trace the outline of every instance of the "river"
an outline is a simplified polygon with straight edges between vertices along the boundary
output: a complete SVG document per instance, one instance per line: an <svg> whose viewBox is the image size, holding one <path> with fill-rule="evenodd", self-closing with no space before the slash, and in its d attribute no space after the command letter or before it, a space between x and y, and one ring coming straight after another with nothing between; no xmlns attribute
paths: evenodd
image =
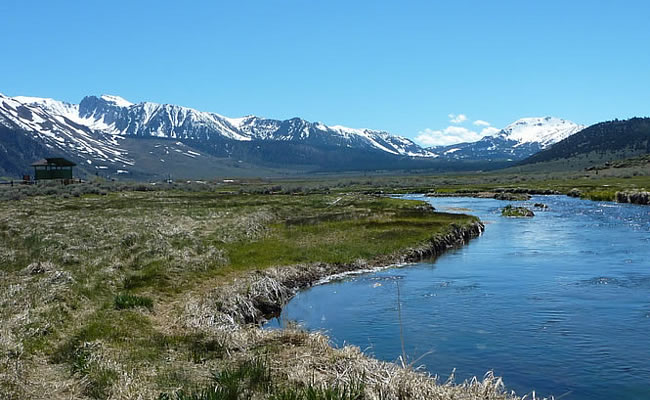
<svg viewBox="0 0 650 400"><path fill-rule="evenodd" d="M536 196L527 202L508 202L489 199L457 198L427 198L416 194L402 197L428 201L440 211L468 213L480 217L486 226L485 233L465 246L449 251L435 260L348 277L302 291L286 305L280 317L267 323L268 327L282 326L286 321L297 321L308 330L324 330L336 345L351 344L361 347L368 354L387 361L396 361L401 353L402 337L408 360L445 380L455 370L456 382L491 371L503 378L507 388L523 395L535 391L537 395L554 395L563 399L650 399L650 206L587 201L561 196ZM529 219L500 217L500 208L509 203L531 207L539 201L550 208ZM398 287L402 312L398 312Z"/></svg>

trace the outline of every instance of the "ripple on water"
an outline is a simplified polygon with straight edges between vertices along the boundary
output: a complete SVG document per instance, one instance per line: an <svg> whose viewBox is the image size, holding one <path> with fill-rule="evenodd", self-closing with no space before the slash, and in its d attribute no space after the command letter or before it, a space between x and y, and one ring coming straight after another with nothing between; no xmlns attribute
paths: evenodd
<svg viewBox="0 0 650 400"><path fill-rule="evenodd" d="M577 286L607 286L623 288L630 288L639 289L650 288L650 276L642 275L633 275L631 276L618 278L616 277L601 276L588 279L577 282Z"/></svg>
<svg viewBox="0 0 650 400"><path fill-rule="evenodd" d="M480 285L477 283L473 283L471 284L465 285L456 287L456 292L467 292L476 290L480 288Z"/></svg>
<svg viewBox="0 0 650 400"><path fill-rule="evenodd" d="M367 277L368 280L375 281L393 281L400 280L404 279L404 275L382 275L380 276L375 276Z"/></svg>
<svg viewBox="0 0 650 400"><path fill-rule="evenodd" d="M617 278L604 276L596 277L584 280L578 282L578 285L583 286L598 286L602 285L619 286L623 286L622 281Z"/></svg>

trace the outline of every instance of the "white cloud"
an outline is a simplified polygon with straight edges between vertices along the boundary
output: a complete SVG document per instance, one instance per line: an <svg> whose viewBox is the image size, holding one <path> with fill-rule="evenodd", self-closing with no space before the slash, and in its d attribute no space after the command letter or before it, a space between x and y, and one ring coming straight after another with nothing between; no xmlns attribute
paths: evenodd
<svg viewBox="0 0 650 400"><path fill-rule="evenodd" d="M463 142L473 142L481 139L482 135L467 128L455 126L450 126L442 130L437 130L427 129L420 131L415 140L425 146L450 145Z"/></svg>
<svg viewBox="0 0 650 400"><path fill-rule="evenodd" d="M449 119L450 117L450 122L456 124L460 124L467 120L467 116L463 114L448 114Z"/></svg>
<svg viewBox="0 0 650 400"><path fill-rule="evenodd" d="M493 136L497 134L500 130L494 127L489 126L484 128L483 128L480 133L481 138L482 137L487 136Z"/></svg>
<svg viewBox="0 0 650 400"><path fill-rule="evenodd" d="M451 123L456 125L451 125L444 129L436 130L428 128L423 130L416 136L415 141L425 146L446 146L466 142L474 142L479 140L486 136L494 136L501 131L493 126L487 121L478 119L472 122L473 125L479 127L481 131L477 131L479 128L473 128L474 130L457 125L467 120L466 114L448 114Z"/></svg>

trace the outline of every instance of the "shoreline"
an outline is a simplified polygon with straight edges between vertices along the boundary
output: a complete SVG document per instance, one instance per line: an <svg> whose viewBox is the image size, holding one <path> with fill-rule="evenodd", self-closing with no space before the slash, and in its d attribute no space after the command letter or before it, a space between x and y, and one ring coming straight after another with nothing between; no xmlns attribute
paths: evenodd
<svg viewBox="0 0 650 400"><path fill-rule="evenodd" d="M185 306L185 315L192 317L184 321L185 328L220 336L237 337L239 358L244 359L254 357L259 348L273 343L273 357L268 358L272 370L281 372L285 384L325 387L332 384L346 387L362 382L368 399L389 399L410 398L423 400L433 398L448 399L457 398L472 399L517 400L522 398L505 388L502 380L489 371L483 376L455 383L453 374L447 379L422 371L410 360L382 361L364 353L359 347L352 345L335 348L323 332L311 332L292 326L266 330L261 325L271 317L278 316L283 307L300 290L314 285L326 283L328 279L413 263L431 257L436 257L451 249L457 248L480 236L486 228L481 221L475 220L462 225L452 224L446 232L431 237L426 243L395 254L349 264L335 264L317 263L274 268L252 272L238 279L215 288L202 299L189 299Z"/></svg>
<svg viewBox="0 0 650 400"><path fill-rule="evenodd" d="M359 274L411 263L438 256L450 249L459 247L480 236L486 228L482 222L476 220L463 226L452 224L447 232L433 236L425 244L407 249L400 253L376 257L369 261L360 259L353 263L312 263L270 268L249 273L233 281L231 285L213 289L210 302L219 306L217 312L224 314L221 319L237 325L254 324L260 326L271 318L279 316L283 308L299 290L319 284L325 283L333 278L353 274Z"/></svg>
<svg viewBox="0 0 650 400"><path fill-rule="evenodd" d="M426 197L436 198L445 197L456 197L479 198L513 201L523 201L530 200L532 195L548 196L557 195L579 198L582 200L601 201L605 201L622 204L650 205L650 192L643 189L626 190L606 193L607 194L590 192L583 193L580 189L575 188L565 193L553 190L522 189L500 190L474 191L448 192L439 193L437 192L430 192L423 195Z"/></svg>

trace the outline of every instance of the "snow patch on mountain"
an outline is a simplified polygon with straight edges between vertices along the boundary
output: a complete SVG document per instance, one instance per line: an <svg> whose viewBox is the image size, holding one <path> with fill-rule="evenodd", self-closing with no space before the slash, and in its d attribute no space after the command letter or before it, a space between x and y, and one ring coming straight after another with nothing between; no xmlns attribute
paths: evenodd
<svg viewBox="0 0 650 400"><path fill-rule="evenodd" d="M62 102L51 99L21 96L12 98L0 95L0 122L9 127L15 127L31 133L34 137L39 138L48 148L57 148L64 152L72 152L85 161L92 159L100 161L125 165L133 164L126 151L121 148L116 138L93 130L79 118L77 105Z"/></svg>
<svg viewBox="0 0 650 400"><path fill-rule="evenodd" d="M453 145L432 147L427 150L440 154L443 158L459 160L519 160L530 156L582 130L585 126L566 120L553 117L532 117L520 119L510 124L493 135L488 135L475 142L458 143Z"/></svg>
<svg viewBox="0 0 650 400"><path fill-rule="evenodd" d="M520 144L538 142L543 149L566 138L586 127L573 122L558 118L552 117L533 117L531 118L523 118L516 121L502 129L497 135L507 140L514 140Z"/></svg>
<svg viewBox="0 0 650 400"><path fill-rule="evenodd" d="M54 115L63 116L74 119L78 119L78 112L79 108L77 104L72 104L48 98L44 98L24 96L16 96L11 99L24 104L38 107Z"/></svg>
<svg viewBox="0 0 650 400"><path fill-rule="evenodd" d="M123 108L131 106L135 104L128 101L121 97L112 95L111 95L104 94L100 96L101 99L106 101L107 102Z"/></svg>

